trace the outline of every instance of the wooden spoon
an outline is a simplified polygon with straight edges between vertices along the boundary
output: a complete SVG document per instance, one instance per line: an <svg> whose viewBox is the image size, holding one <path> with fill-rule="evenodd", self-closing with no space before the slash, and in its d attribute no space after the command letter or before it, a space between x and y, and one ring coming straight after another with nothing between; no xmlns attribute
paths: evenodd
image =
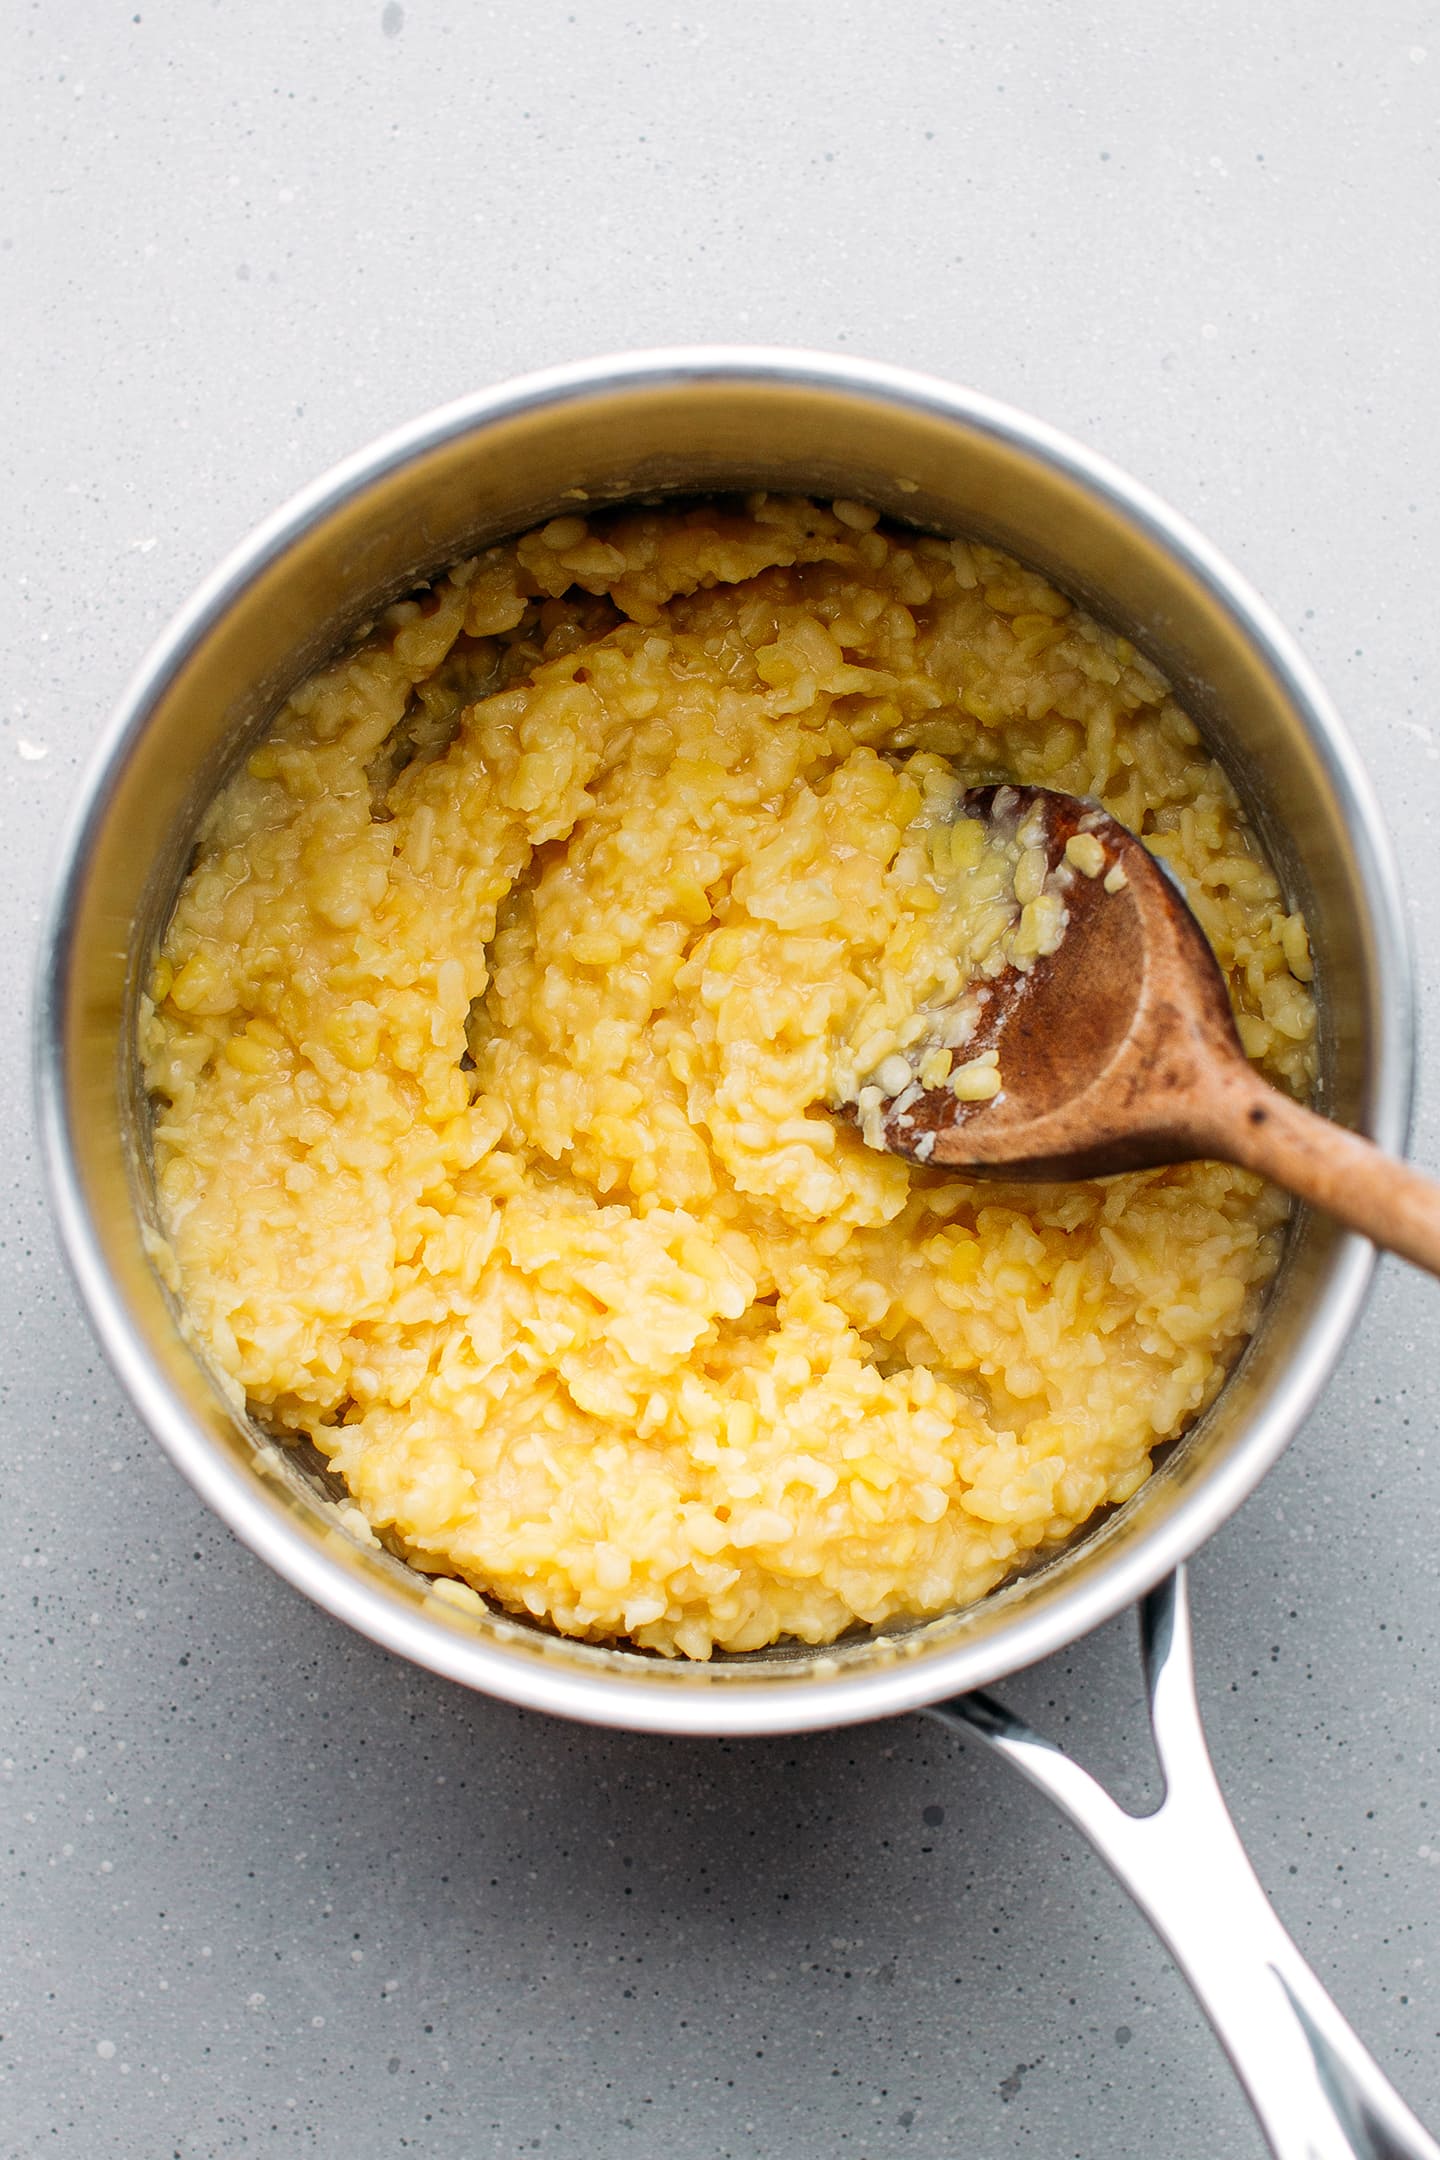
<svg viewBox="0 0 1440 2160"><path fill-rule="evenodd" d="M1059 875L1069 919L1058 947L1023 974L1011 967L985 991L979 1023L962 1055L998 1052L1001 1092L984 1102L960 1102L948 1086L906 1089L881 1111L883 1145L917 1161L964 1168L976 1175L1047 1181L1084 1178L1200 1158L1228 1160L1260 1173L1433 1273L1440 1274L1440 1186L1262 1081L1243 1054L1217 960L1177 886L1140 840L1096 804L1046 789L997 786L968 790L960 808L1007 836L1035 813L1051 876Z"/></svg>

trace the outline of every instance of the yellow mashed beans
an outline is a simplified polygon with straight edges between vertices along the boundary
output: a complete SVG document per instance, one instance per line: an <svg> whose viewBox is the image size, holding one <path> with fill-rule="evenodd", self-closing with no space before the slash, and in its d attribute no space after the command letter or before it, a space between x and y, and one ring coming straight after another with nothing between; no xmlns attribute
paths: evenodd
<svg viewBox="0 0 1440 2160"><path fill-rule="evenodd" d="M210 813L154 972L144 1038L161 1209L197 1336L272 1429L314 1437L379 1533L418 1564L567 1631L699 1658L964 1605L1145 1479L1152 1449L1206 1405L1250 1331L1281 1240L1285 1203L1246 1172L1209 1163L1049 1189L968 1181L880 1155L824 1107L838 1054L883 1060L887 1025L916 1004L893 979L923 942L941 883L926 868L937 786L1006 776L1097 796L1176 871L1227 973L1247 1050L1275 1080L1303 1093L1312 1076L1308 946L1221 773L1150 666L1029 571L987 547L883 532L861 506L764 499L562 520L458 567L298 691Z"/></svg>
<svg viewBox="0 0 1440 2160"><path fill-rule="evenodd" d="M837 1106L856 1105L863 1136L875 1147L884 1147L884 1112L891 1102L900 1110L923 1089L949 1086L962 1102L992 1099L1004 1085L995 1049L966 1056L982 1015L988 985L1007 972L1023 974L1060 947L1069 918L1065 894L1076 872L1066 859L1051 872L1046 852L1044 812L1036 805L1011 829L1009 819L966 814L962 783L947 762L923 751L904 760L905 777L919 784L919 810L902 835L886 879L895 900L884 944L866 956L867 994L848 1016L830 1063L826 1096Z"/></svg>

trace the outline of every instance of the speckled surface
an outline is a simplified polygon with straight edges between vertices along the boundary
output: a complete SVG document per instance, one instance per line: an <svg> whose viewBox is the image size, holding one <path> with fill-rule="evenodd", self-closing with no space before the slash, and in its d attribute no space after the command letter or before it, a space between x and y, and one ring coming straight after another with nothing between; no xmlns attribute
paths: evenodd
<svg viewBox="0 0 1440 2160"><path fill-rule="evenodd" d="M608 5L149 0L70 10L16 4L1 95L0 275L14 427L2 448L6 951L26 966L59 816L103 715L143 647L226 545L333 458L429 404L528 367L626 345L711 338L806 343L921 365L1021 403L1108 452L1194 517L1270 596L1346 709L1389 814L1418 928L1440 916L1435 350L1440 24L1429 4L1128 6ZM613 2156L1125 2160L1143 2152L1252 2159L1260 2144L1217 2050L1161 1952L1079 1840L998 1766L914 1720L790 1744L671 1743L570 1729L462 1693L345 1634L233 1544L143 1436L94 1352L53 1249L36 1176L19 1017L0 1036L14 1138L5 1155L0 1761L0 2151L81 2160L232 2154ZM1418 2109L1440 2119L1440 1471L1436 1288L1389 1266L1334 1386L1287 1458L1194 1569L1204 1697L1218 1765L1260 1873L1297 1938ZM1120 1622L1012 1686L1012 1697L1135 1790L1140 1702L1131 1626ZM1423 1085L1415 1152L1440 1165L1440 1093ZM1424 954L1422 1010L1440 1007L1440 966Z"/></svg>

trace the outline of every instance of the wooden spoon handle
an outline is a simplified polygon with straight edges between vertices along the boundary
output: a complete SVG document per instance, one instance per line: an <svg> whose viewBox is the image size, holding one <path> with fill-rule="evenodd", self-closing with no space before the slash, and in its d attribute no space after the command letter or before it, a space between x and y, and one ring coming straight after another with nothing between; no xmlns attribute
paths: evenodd
<svg viewBox="0 0 1440 2160"><path fill-rule="evenodd" d="M1373 1143L1297 1104L1237 1062L1206 1107L1213 1151L1261 1174L1321 1208L1380 1245L1440 1277L1440 1183L1378 1149Z"/></svg>

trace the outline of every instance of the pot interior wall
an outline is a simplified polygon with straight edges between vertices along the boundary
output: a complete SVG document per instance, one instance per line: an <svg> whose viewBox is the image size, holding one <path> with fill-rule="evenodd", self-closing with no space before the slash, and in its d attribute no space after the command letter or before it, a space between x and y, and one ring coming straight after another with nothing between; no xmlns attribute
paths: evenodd
<svg viewBox="0 0 1440 2160"><path fill-rule="evenodd" d="M256 1507L364 1586L462 1644L443 1669L464 1666L463 1638L483 1637L507 1658L608 1677L638 1670L664 1691L790 1682L932 1655L949 1645L989 1645L984 1678L1023 1662L1040 1638L1015 1625L1129 1556L1140 1572L1202 1486L1232 1485L1232 1506L1265 1465L1246 1461L1336 1283L1345 1242L1322 1220L1300 1218L1258 1334L1220 1400L1128 1506L1043 1567L977 1607L903 1636L687 1668L557 1640L502 1618L467 1618L392 1557L357 1544L337 1521L322 1479L258 1438L199 1364L147 1253L144 1130L133 1037L140 972L169 910L203 809L229 766L291 688L390 599L476 547L557 514L656 492L771 489L862 498L923 529L990 538L1034 564L1143 649L1168 675L1236 782L1310 925L1322 1008L1323 1102L1343 1122L1366 1125L1388 1012L1370 875L1324 746L1297 718L1297 693L1283 666L1260 650L1203 559L1184 561L1139 504L982 416L963 422L919 396L881 398L839 385L675 372L513 402L480 424L459 414L371 467L363 489L343 469L214 582L140 688L141 714L91 811L60 959L67 1137L94 1245L90 1302L125 1312L123 1345L101 1324L121 1371L164 1434L188 1420L210 1443L203 1459L182 1464L222 1512L258 1544Z"/></svg>

